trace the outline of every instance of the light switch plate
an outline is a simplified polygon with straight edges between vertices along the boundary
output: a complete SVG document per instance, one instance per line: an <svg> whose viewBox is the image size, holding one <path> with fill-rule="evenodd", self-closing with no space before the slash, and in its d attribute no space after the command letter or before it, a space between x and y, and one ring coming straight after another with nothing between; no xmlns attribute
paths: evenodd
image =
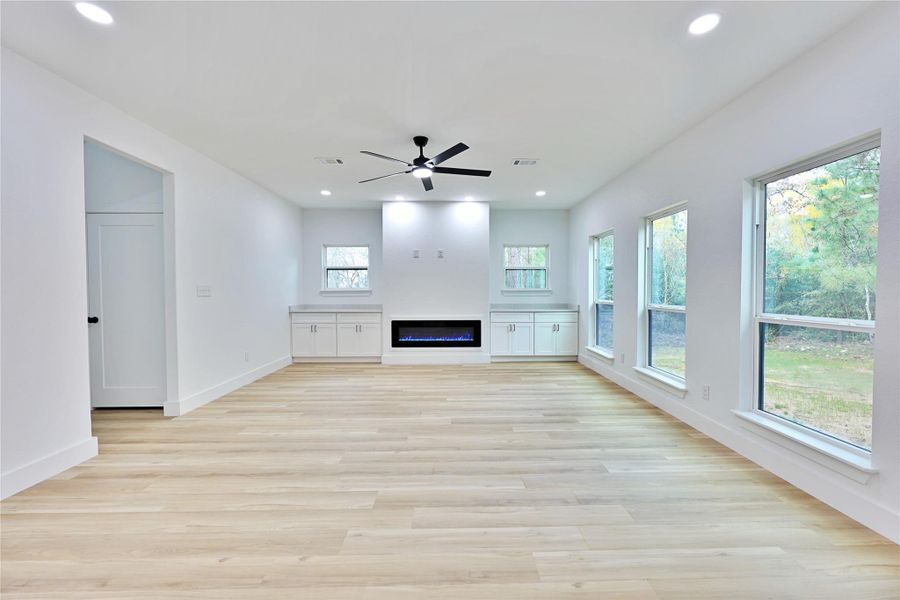
<svg viewBox="0 0 900 600"><path fill-rule="evenodd" d="M196 293L197 297L205 298L207 297L211 297L212 293L211 292L211 287L206 285L198 285L196 288Z"/></svg>

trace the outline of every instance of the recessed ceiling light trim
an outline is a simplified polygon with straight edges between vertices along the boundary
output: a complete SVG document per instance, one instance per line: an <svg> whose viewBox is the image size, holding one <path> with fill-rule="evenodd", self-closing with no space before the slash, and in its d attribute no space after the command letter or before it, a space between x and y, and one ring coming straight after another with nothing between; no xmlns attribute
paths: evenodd
<svg viewBox="0 0 900 600"><path fill-rule="evenodd" d="M717 13L708 13L694 19L690 24L688 30L693 35L703 35L715 29L720 24L721 16Z"/></svg>
<svg viewBox="0 0 900 600"><path fill-rule="evenodd" d="M97 5L87 2L76 2L74 6L81 15L93 22L104 25L110 25L115 21L109 12Z"/></svg>
<svg viewBox="0 0 900 600"><path fill-rule="evenodd" d="M331 190L323 189L319 191L322 196L331 196L332 194Z"/></svg>
<svg viewBox="0 0 900 600"><path fill-rule="evenodd" d="M535 194L536 196L541 197L545 196L547 192L544 190L539 190L535 192Z"/></svg>

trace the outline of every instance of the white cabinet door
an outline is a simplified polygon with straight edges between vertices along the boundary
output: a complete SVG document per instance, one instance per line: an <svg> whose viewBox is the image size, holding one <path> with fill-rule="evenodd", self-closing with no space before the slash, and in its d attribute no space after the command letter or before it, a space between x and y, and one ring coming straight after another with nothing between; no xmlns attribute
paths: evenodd
<svg viewBox="0 0 900 600"><path fill-rule="evenodd" d="M319 357L334 357L337 355L336 332L336 325L332 323L330 324L321 324L314 324L314 356Z"/></svg>
<svg viewBox="0 0 900 600"><path fill-rule="evenodd" d="M357 356L359 351L359 341L358 324L352 324L342 323L337 325L337 356Z"/></svg>
<svg viewBox="0 0 900 600"><path fill-rule="evenodd" d="M292 356L297 357L305 357L314 356L315 352L313 325L307 323L303 324L292 324Z"/></svg>
<svg viewBox="0 0 900 600"><path fill-rule="evenodd" d="M357 356L379 356L382 354L381 339L381 323L359 323L359 333L357 333Z"/></svg>
<svg viewBox="0 0 900 600"><path fill-rule="evenodd" d="M507 323L491 323L491 355L508 355L511 351L511 324Z"/></svg>
<svg viewBox="0 0 900 600"><path fill-rule="evenodd" d="M569 356L578 354L577 343L578 336L577 327L577 323L557 323L556 340L556 354Z"/></svg>
<svg viewBox="0 0 900 600"><path fill-rule="evenodd" d="M556 355L556 339L555 324L551 323L534 323L534 355Z"/></svg>
<svg viewBox="0 0 900 600"><path fill-rule="evenodd" d="M510 339L510 354L515 355L533 355L533 325L530 323L515 323L513 329Z"/></svg>

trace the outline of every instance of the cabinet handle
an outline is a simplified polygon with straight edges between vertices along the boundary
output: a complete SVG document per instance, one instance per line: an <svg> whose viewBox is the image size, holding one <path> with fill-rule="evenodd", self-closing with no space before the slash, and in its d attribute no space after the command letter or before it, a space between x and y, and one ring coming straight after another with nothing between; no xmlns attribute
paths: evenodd
<svg viewBox="0 0 900 600"><path fill-rule="evenodd" d="M317 332L317 325L312 326L314 327L314 332Z"/></svg>
<svg viewBox="0 0 900 600"><path fill-rule="evenodd" d="M513 332L516 332L516 325L514 324L512 325L513 329Z"/></svg>

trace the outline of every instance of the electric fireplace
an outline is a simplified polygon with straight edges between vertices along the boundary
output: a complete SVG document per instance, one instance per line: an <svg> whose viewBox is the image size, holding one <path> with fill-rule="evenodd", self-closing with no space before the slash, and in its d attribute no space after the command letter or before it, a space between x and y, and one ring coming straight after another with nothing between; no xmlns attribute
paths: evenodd
<svg viewBox="0 0 900 600"><path fill-rule="evenodd" d="M392 320L391 327L392 347L397 348L459 347L481 347L481 320Z"/></svg>

